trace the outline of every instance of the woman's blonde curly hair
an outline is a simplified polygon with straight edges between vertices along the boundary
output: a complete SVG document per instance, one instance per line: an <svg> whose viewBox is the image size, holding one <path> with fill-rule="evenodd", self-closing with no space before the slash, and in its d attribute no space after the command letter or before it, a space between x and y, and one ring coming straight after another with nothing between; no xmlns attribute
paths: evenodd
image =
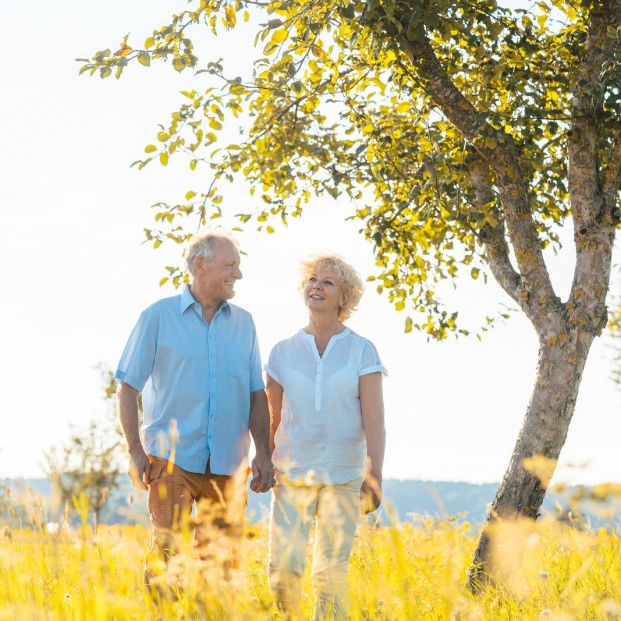
<svg viewBox="0 0 621 621"><path fill-rule="evenodd" d="M346 321L356 309L364 291L364 287L361 278L354 268L350 265L340 256L333 254L314 254L303 260L300 265L300 281L299 288L302 293L310 276L314 272L320 264L326 264L333 268L336 274L336 280L342 292L343 304L339 305L338 316L339 321Z"/></svg>

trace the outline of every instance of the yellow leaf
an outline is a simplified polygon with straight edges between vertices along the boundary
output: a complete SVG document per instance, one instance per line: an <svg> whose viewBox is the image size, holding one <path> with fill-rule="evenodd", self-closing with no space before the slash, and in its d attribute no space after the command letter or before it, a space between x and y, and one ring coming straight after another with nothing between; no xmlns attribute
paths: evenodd
<svg viewBox="0 0 621 621"><path fill-rule="evenodd" d="M125 44L116 52L115 52L114 56L121 57L123 57L129 54L132 50L132 49L129 45Z"/></svg>
<svg viewBox="0 0 621 621"><path fill-rule="evenodd" d="M226 24L230 27L234 27L236 24L236 13L235 9L232 5L228 5L225 10L225 18Z"/></svg>
<svg viewBox="0 0 621 621"><path fill-rule="evenodd" d="M169 158L168 153L164 152L163 152L159 154L160 163L164 166L166 166Z"/></svg>
<svg viewBox="0 0 621 621"><path fill-rule="evenodd" d="M223 129L222 128L222 124L218 121L217 120L212 118L212 119L209 120L209 126L214 129L217 130Z"/></svg>
<svg viewBox="0 0 621 621"><path fill-rule="evenodd" d="M157 137L159 141L164 142L168 140L169 138L170 137L168 133L163 131L159 131L161 132L158 132Z"/></svg>
<svg viewBox="0 0 621 621"><path fill-rule="evenodd" d="M157 147L155 145L151 144L150 144L145 147L145 152L147 153L151 153L157 151Z"/></svg>
<svg viewBox="0 0 621 621"><path fill-rule="evenodd" d="M289 35L288 30L283 28L283 29L276 30L272 35L271 40L272 42L276 43L280 43L284 41L288 38Z"/></svg>
<svg viewBox="0 0 621 621"><path fill-rule="evenodd" d="M145 48L150 48L154 46L154 41L153 37L149 37L145 40L144 44Z"/></svg>

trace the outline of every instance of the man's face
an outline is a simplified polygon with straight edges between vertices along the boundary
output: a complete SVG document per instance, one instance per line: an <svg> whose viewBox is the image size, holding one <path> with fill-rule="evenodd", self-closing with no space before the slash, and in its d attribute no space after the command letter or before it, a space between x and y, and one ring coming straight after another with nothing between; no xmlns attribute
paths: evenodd
<svg viewBox="0 0 621 621"><path fill-rule="evenodd" d="M222 301L230 299L235 295L234 286L236 281L242 278L240 267L240 255L234 244L226 239L220 239L215 249L212 261L207 261L202 257L197 257L194 278L199 281L202 290L214 299Z"/></svg>

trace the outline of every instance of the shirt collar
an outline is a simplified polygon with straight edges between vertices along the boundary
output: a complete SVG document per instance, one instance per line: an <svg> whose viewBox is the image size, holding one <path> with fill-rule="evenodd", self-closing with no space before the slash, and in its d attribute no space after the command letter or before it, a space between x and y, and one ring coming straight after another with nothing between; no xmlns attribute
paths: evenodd
<svg viewBox="0 0 621 621"><path fill-rule="evenodd" d="M191 306L198 303L192 295L190 290L190 286L186 285L180 297L180 313L182 314ZM230 316L231 312L231 308L228 302L223 301L220 306L218 310L222 310L226 316Z"/></svg>

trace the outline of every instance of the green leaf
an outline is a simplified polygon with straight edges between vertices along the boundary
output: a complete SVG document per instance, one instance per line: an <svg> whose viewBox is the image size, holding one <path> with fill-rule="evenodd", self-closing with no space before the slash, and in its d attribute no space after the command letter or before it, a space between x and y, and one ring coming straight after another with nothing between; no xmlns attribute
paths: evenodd
<svg viewBox="0 0 621 621"><path fill-rule="evenodd" d="M178 56L174 58L172 63L173 67L177 72L181 72L186 66L186 64L183 58L179 56Z"/></svg>
<svg viewBox="0 0 621 621"><path fill-rule="evenodd" d="M150 66L150 54L147 52L141 52L137 57L138 62L142 65L148 67Z"/></svg>

